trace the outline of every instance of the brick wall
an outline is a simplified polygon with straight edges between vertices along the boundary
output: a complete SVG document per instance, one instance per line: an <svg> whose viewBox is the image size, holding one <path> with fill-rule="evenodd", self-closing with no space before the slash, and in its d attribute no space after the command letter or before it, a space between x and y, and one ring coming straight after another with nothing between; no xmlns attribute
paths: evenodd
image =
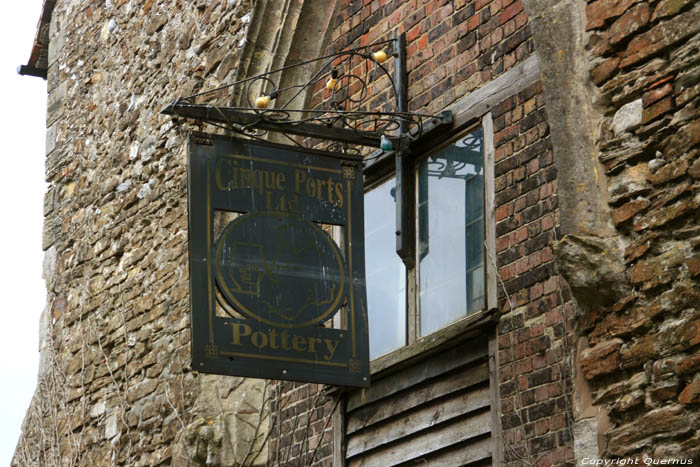
<svg viewBox="0 0 700 467"><path fill-rule="evenodd" d="M535 52L527 24L527 20L520 1L402 0L340 1L329 48L331 53L392 38L396 34L406 33L407 43L407 63L409 85L408 96L410 110L418 112L437 113L463 96L511 68ZM318 105L323 99L317 95L314 104Z"/></svg>
<svg viewBox="0 0 700 467"><path fill-rule="evenodd" d="M699 75L700 59L700 6L694 1L623 1L596 0L586 3L587 54L591 62L590 78L595 85L602 115L601 132L596 144L608 178L609 198L614 235L626 246L623 259L627 269L626 292L618 294L615 305L590 309L584 323L589 345L582 353L582 370L592 389L593 401L610 418L601 451L607 457L698 459L700 410L699 370L700 318L698 312L699 238L697 209L700 204L700 150Z"/></svg>
<svg viewBox="0 0 700 467"><path fill-rule="evenodd" d="M499 348L501 409L506 461L511 465L517 465L519 458L536 460L537 465L564 465L573 459L571 423L572 403L570 399L571 386L570 347L572 326L568 292L557 272L550 244L557 239L556 228L558 223L556 169L554 165L540 82L503 101L493 109L495 146L496 240L498 270L505 289L499 287L499 307L508 313L504 315L499 326Z"/></svg>
<svg viewBox="0 0 700 467"><path fill-rule="evenodd" d="M333 430L332 415L337 406L339 394L334 397L324 393L322 385L280 381L275 383L270 410L272 418L272 429L270 433L270 458L272 465L284 466L305 465L331 465L333 456Z"/></svg>
<svg viewBox="0 0 700 467"><path fill-rule="evenodd" d="M494 132L497 251L489 254L496 259L500 280L498 290L499 308L503 314L498 327L499 362L503 433L496 443L504 446L504 456L508 465L568 465L573 459L570 352L572 311L569 294L558 274L550 244L557 237L555 230L558 224L557 185L541 83L537 83L506 98L492 109ZM437 113L510 70L535 52L521 1L377 0L363 1L341 0L331 35L330 53L367 45L406 33L409 109L416 112ZM373 89L366 108L380 108L389 97L381 83ZM311 103L319 107L331 97L321 82Z"/></svg>

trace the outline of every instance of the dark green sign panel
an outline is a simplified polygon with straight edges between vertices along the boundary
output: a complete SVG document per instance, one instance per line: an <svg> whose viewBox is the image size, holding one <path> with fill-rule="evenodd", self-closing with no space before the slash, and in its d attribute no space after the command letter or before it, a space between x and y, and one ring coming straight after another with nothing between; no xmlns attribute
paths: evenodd
<svg viewBox="0 0 700 467"><path fill-rule="evenodd" d="M190 254L190 282L192 321L192 369L209 373L365 387L369 385L368 336L364 272L363 183L360 158L351 156L203 134L192 134L189 140L188 182Z"/></svg>

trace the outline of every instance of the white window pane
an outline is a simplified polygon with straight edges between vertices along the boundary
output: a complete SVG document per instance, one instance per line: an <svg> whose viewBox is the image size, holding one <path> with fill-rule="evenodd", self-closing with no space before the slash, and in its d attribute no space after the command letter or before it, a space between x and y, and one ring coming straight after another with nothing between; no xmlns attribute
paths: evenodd
<svg viewBox="0 0 700 467"><path fill-rule="evenodd" d="M370 338L370 358L375 358L406 344L405 292L406 276L405 266L395 251L396 236L395 213L395 179L391 179L369 192L365 196L365 260Z"/></svg>
<svg viewBox="0 0 700 467"><path fill-rule="evenodd" d="M476 130L421 162L418 169L418 237L420 333L426 335L484 306L483 224L483 179L482 130Z"/></svg>

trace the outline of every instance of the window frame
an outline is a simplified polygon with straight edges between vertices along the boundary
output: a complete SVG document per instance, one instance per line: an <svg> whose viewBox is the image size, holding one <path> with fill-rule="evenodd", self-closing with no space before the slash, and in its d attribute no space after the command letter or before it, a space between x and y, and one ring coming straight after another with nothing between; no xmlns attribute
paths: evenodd
<svg viewBox="0 0 700 467"><path fill-rule="evenodd" d="M464 114L457 116L455 124L448 130L426 134L412 146L409 157L411 198L405 207L410 218L409 223L413 230L409 234L410 240L413 244L412 257L406 264L406 308L405 312L406 328L405 345L372 359L370 364L372 376L406 362L431 354L468 337L475 328L494 324L497 319L497 289L495 263L494 157L493 128L493 120L490 110L482 115L466 119ZM485 305L483 309L471 313L424 336L420 336L419 275L415 248L417 228L417 171L419 162L478 128L483 130L482 152L484 168L484 237ZM365 194L396 175L396 155L392 151L381 155L365 166ZM440 142L437 146L433 143L437 138Z"/></svg>

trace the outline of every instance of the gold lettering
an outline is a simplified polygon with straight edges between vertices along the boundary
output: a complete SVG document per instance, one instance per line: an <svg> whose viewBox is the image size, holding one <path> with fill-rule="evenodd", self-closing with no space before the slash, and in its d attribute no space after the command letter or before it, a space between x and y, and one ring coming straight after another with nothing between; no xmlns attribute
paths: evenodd
<svg viewBox="0 0 700 467"><path fill-rule="evenodd" d="M336 196L338 200L338 206L342 208L344 203L343 188L342 183L339 182L335 184L335 190Z"/></svg>
<svg viewBox="0 0 700 467"><path fill-rule="evenodd" d="M250 188L251 186L252 181L253 177L251 169L245 168L241 168L239 169L240 173L240 188Z"/></svg>
<svg viewBox="0 0 700 467"><path fill-rule="evenodd" d="M267 335L261 332L257 331L258 332L253 333L251 337L251 342L254 346L258 348L262 348L266 347L268 343L268 339Z"/></svg>
<svg viewBox="0 0 700 467"><path fill-rule="evenodd" d="M325 186L326 182L325 180L318 180L317 178L316 182L317 186L316 194L318 199L321 200L323 199L323 187Z"/></svg>
<svg viewBox="0 0 700 467"><path fill-rule="evenodd" d="M331 204L335 204L333 189L333 181L331 177L330 176L326 182L328 196L328 200Z"/></svg>
<svg viewBox="0 0 700 467"><path fill-rule="evenodd" d="M309 337L308 343L309 351L309 352L314 353L315 353L315 344L318 343L320 344L322 341L322 339Z"/></svg>
<svg viewBox="0 0 700 467"><path fill-rule="evenodd" d="M267 333L262 331L257 331L253 332L251 326L243 323L232 323L232 341L233 345L251 345L259 349L269 347L276 350L281 349L285 351L293 351L299 353L307 352L308 353L317 354L325 360L329 361L333 359L336 351L341 341L338 339L332 339L298 335L290 335L286 330L279 333L275 329L270 329Z"/></svg>
<svg viewBox="0 0 700 467"><path fill-rule="evenodd" d="M316 196L316 186L314 182L314 179L307 179L306 184L306 194L307 196L312 198Z"/></svg>
<svg viewBox="0 0 700 467"><path fill-rule="evenodd" d="M286 182L286 177L284 173L278 172L276 175L275 185L277 190L285 190Z"/></svg>
<svg viewBox="0 0 700 467"><path fill-rule="evenodd" d="M302 352L306 351L306 345L307 341L305 337L296 335L294 337L293 335L292 345L293 349L298 352Z"/></svg>
<svg viewBox="0 0 700 467"><path fill-rule="evenodd" d="M302 186L306 180L307 176L308 175L304 172L296 169L295 174L295 193L299 194L301 191Z"/></svg>
<svg viewBox="0 0 700 467"><path fill-rule="evenodd" d="M269 336L270 347L273 349L279 349L276 338L277 338L277 333L275 329L270 329L268 338Z"/></svg>
<svg viewBox="0 0 700 467"><path fill-rule="evenodd" d="M282 349L285 350L290 350L289 341L289 337L286 331L283 331L282 334Z"/></svg>
<svg viewBox="0 0 700 467"><path fill-rule="evenodd" d="M324 359L327 360L331 360L339 343L340 343L340 340L323 339L326 345L328 351L328 355L324 355Z"/></svg>
<svg viewBox="0 0 700 467"><path fill-rule="evenodd" d="M241 323L233 323L232 327L233 329L233 345L241 345L241 337L249 336L253 330L248 325Z"/></svg>
<svg viewBox="0 0 700 467"><path fill-rule="evenodd" d="M215 167L215 179L217 188L222 191L228 191L231 187L228 174L223 173L226 169L230 170L230 167L224 167L230 165L230 161L220 159L217 163ZM224 180L228 180L228 183L224 184Z"/></svg>

